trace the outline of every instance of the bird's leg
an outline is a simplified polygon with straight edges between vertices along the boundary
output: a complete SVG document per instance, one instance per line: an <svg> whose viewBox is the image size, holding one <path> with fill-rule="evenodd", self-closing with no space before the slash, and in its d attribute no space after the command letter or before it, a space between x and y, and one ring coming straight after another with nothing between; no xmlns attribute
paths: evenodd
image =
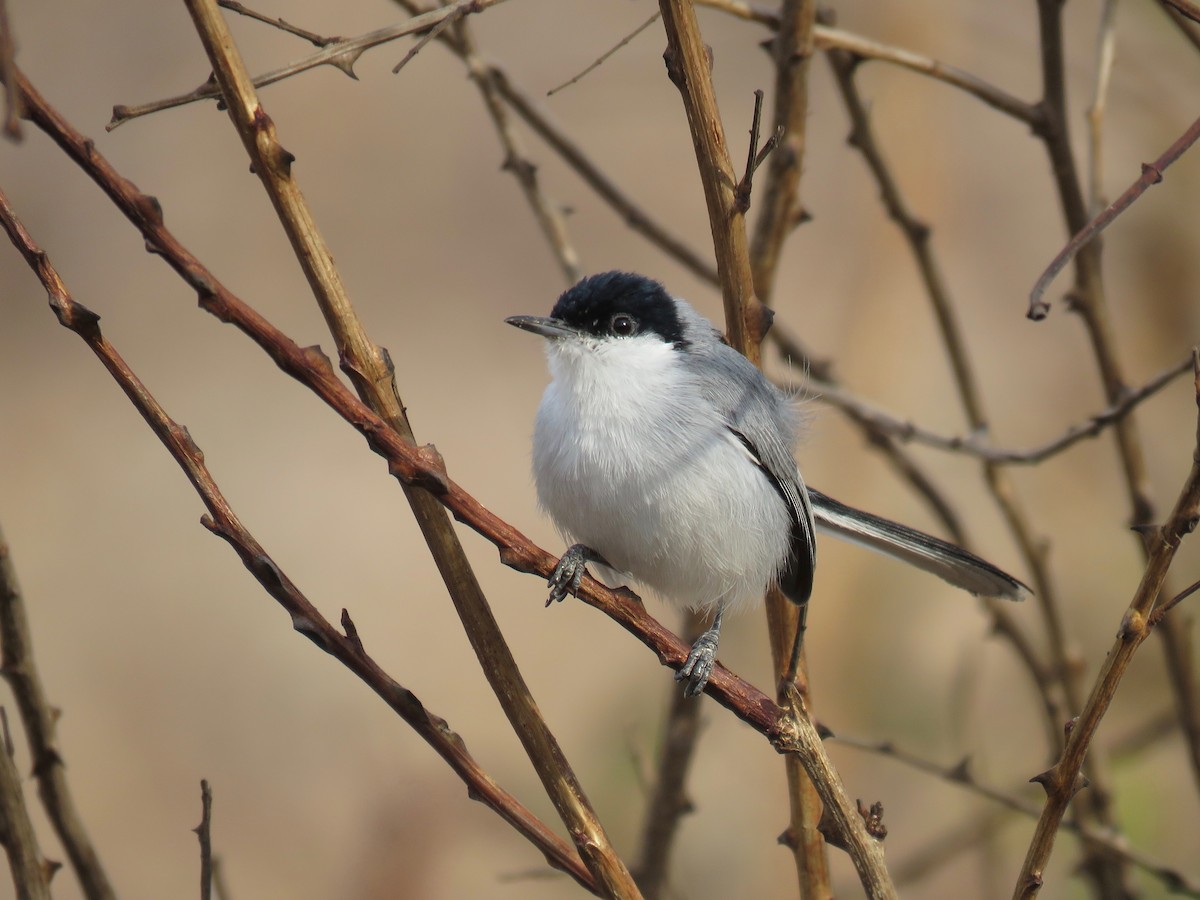
<svg viewBox="0 0 1200 900"><path fill-rule="evenodd" d="M683 694L689 697L698 695L703 692L715 664L723 613L723 607L718 607L716 614L710 627L696 639L684 664L675 674L675 681L687 680Z"/></svg>
<svg viewBox="0 0 1200 900"><path fill-rule="evenodd" d="M546 602L547 608L555 601L561 602L568 594L576 595L584 574L586 566L589 562L607 566L607 561L600 554L583 544L573 544L561 557L549 579L550 594Z"/></svg>
<svg viewBox="0 0 1200 900"><path fill-rule="evenodd" d="M806 627L806 623L808 608L808 601L804 600L799 606L796 629L788 668L784 677L784 684L789 685L795 682L799 671L800 659Z"/></svg>

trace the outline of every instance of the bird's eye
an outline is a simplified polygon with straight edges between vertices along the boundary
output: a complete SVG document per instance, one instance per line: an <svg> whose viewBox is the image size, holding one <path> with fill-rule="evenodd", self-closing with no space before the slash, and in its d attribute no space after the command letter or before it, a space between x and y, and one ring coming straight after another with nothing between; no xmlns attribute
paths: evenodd
<svg viewBox="0 0 1200 900"><path fill-rule="evenodd" d="M637 332L638 326L636 319L629 315L624 313L619 313L614 315L610 321L610 329L612 333L617 336L631 336Z"/></svg>

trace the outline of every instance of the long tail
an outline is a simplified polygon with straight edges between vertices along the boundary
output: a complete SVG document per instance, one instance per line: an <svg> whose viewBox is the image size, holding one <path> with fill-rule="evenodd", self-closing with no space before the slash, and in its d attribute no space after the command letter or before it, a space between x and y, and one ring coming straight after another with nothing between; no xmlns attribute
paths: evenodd
<svg viewBox="0 0 1200 900"><path fill-rule="evenodd" d="M1020 601L1030 595L1031 591L1026 585L984 560L957 546L903 525L847 506L809 487L808 491L817 529L911 564L975 595Z"/></svg>

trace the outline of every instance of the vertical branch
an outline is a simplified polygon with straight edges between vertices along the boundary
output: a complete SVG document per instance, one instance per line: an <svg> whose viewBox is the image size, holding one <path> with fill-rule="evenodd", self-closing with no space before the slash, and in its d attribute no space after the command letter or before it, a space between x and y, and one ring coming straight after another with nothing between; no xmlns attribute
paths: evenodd
<svg viewBox="0 0 1200 900"><path fill-rule="evenodd" d="M1094 217L1106 204L1103 187L1103 130L1109 85L1115 56L1116 42L1115 20L1117 0L1104 0L1098 32L1097 45L1096 73L1092 104L1087 113L1089 140L1088 212Z"/></svg>
<svg viewBox="0 0 1200 900"><path fill-rule="evenodd" d="M783 136L769 158L766 176L760 191L759 210L749 250L754 289L763 303L770 305L785 240L801 220L800 183L806 146L808 102L808 76L814 48L816 0L785 0L781 6L779 24L768 46L776 69L772 113L772 132ZM817 791L794 756L785 758L789 797L790 823L782 839L793 853L803 897L815 897L831 895L826 849L820 830L822 807ZM767 623L776 682L780 684L790 663L791 647L798 623L798 608L774 590L766 598ZM797 680L807 707L811 708L812 696L803 658Z"/></svg>
<svg viewBox="0 0 1200 900"><path fill-rule="evenodd" d="M193 831L197 834L200 852L200 900L211 900L213 877L213 862L211 836L212 791L207 780L201 779L202 817L200 823Z"/></svg>
<svg viewBox="0 0 1200 900"><path fill-rule="evenodd" d="M0 735L3 739L0 745L0 844L5 850L18 900L51 900L49 885L52 868L42 856L24 799L20 778L13 756L13 746L4 709L0 707Z"/></svg>
<svg viewBox="0 0 1200 900"><path fill-rule="evenodd" d="M63 754L57 742L57 714L48 701L34 660L32 638L24 602L4 536L0 532L0 674L8 681L19 709L31 755L41 802L68 857L87 900L115 900L115 895L67 784Z"/></svg>
<svg viewBox="0 0 1200 900"><path fill-rule="evenodd" d="M680 91L689 124L706 201L725 307L728 341L757 365L761 365L760 343L768 322L766 312L755 293L742 205L738 203L737 186L711 81L711 53L702 40L691 0L659 0L668 43L664 56L669 77ZM809 719L800 692L787 691L795 732L789 750L809 775L824 804L830 828L850 854L865 889L871 897L890 897L895 895L878 840L868 832L862 816L850 802L825 753L819 735Z"/></svg>
<svg viewBox="0 0 1200 900"><path fill-rule="evenodd" d="M293 158L277 141L274 124L260 104L248 72L214 0L187 0L187 5L214 70L232 120L289 237L337 343L342 364L365 401L402 437L413 441L386 353L369 339L342 286L339 275L290 169ZM616 853L557 742L540 713L508 647L443 508L427 490L406 487L406 493L437 562L467 633L491 686L590 872L609 897L633 897L639 895L628 870Z"/></svg>
<svg viewBox="0 0 1200 900"><path fill-rule="evenodd" d="M668 75L681 93L696 154L707 207L724 304L728 341L757 365L761 363L760 342L767 325L765 311L756 296L749 261L744 215L737 204L736 189L738 181L731 163L722 122L717 109L711 77L711 51L702 41L691 0L660 0L660 8L669 45L664 54Z"/></svg>

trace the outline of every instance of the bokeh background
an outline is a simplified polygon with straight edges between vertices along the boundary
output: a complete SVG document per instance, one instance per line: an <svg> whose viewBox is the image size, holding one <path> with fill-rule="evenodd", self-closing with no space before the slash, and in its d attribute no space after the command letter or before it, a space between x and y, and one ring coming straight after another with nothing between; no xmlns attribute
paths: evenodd
<svg viewBox="0 0 1200 900"><path fill-rule="evenodd" d="M79 339L57 325L33 276L8 244L0 248L0 518L29 605L38 661L60 719L60 738L79 805L122 897L187 897L196 889L200 778L214 786L214 843L234 898L558 898L580 893L464 789L437 757L355 679L301 637L223 543L197 524L203 508L171 460ZM437 443L455 480L551 551L562 543L535 507L528 469L528 434L546 375L537 341L502 324L507 314L547 312L565 283L512 177L480 98L459 60L434 43L394 77L409 40L364 54L354 81L327 67L261 91L350 292L374 339L389 348L418 439ZM233 507L284 570L331 619L347 606L373 656L456 729L495 777L553 824L556 818L487 687L396 484L360 438L235 331L197 309L194 297L85 177L30 126L21 145L0 141L0 184L79 300L102 315L105 333L200 447ZM1040 325L1024 319L1027 290L1066 238L1043 150L1025 128L944 84L872 63L860 75L886 154L915 212L934 227L933 241L981 378L996 443L1017 449L1043 443L1105 406L1082 326L1058 301L1069 274L1051 289L1055 312ZM211 103L167 111L105 133L110 108L190 90L209 73L183 4L8 2L21 65L33 82L126 175L161 201L169 228L231 288L302 344L332 343L234 130ZM1039 801L1025 781L1050 761L1031 684L973 600L902 566L825 541L810 620L809 661L819 716L839 733L895 742L948 767L968 754L981 781ZM845 143L849 125L824 58L815 60L802 198L813 219L792 236L775 293L780 317L862 397L946 434L964 430L946 359L912 262L861 159ZM672 683L649 652L582 603L543 610L544 585L500 566L493 547L465 529L461 536L536 698L620 849L634 856L645 799L644 779ZM653 26L583 81L541 103L622 187L700 252L712 253L683 107L662 69L662 26ZM705 699L705 728L671 877L678 897L794 897L792 861L775 839L788 823L783 767L764 740ZM1013 476L1044 540L1089 684L1141 573L1113 441L1105 436ZM1106 234L1106 273L1122 361L1135 385L1184 356L1198 337L1200 161L1193 153ZM1122 4L1106 131L1105 190L1114 197L1192 121L1200 59L1154 4ZM1034 4L836 3L840 26L960 66L1030 101L1040 93ZM538 98L594 60L653 13L654 3L511 0L471 20L481 51ZM1200 805L1180 737L1174 731L1110 762L1119 816L1134 846L1193 875ZM984 800L892 761L831 745L851 795L885 803L889 858L897 870L995 811ZM570 234L588 272L618 267L651 273L719 321L720 296L633 233L531 135L523 135L546 192L571 209ZM815 398L800 460L808 481L846 501L933 530L936 520L851 427ZM763 27L701 10L733 157L742 160L754 89L773 84ZM1032 819L1004 816L991 839L904 886L908 897L1007 896L1032 830ZM1159 511L1168 510L1192 460L1196 409L1185 377L1136 413ZM913 451L951 495L977 549L1020 576L1026 573L971 460L919 448ZM1097 739L1107 749L1173 704L1158 644L1141 650ZM406 18L389 2L294 2L262 8L321 34L356 35ZM1080 151L1094 68L1097 4L1070 4L1068 73L1075 144ZM726 628L722 659L760 685L770 681L764 621L748 614ZM310 53L310 46L229 13L249 67L261 72ZM1074 838L1061 839L1042 897L1082 897ZM1173 584L1193 581L1200 555L1185 545ZM832 858L847 897L860 890L845 857ZM1045 648L1033 603L1015 612ZM54 881L59 900L79 896L66 869ZM62 854L40 818L46 853ZM1148 897L1165 888L1138 874Z"/></svg>

